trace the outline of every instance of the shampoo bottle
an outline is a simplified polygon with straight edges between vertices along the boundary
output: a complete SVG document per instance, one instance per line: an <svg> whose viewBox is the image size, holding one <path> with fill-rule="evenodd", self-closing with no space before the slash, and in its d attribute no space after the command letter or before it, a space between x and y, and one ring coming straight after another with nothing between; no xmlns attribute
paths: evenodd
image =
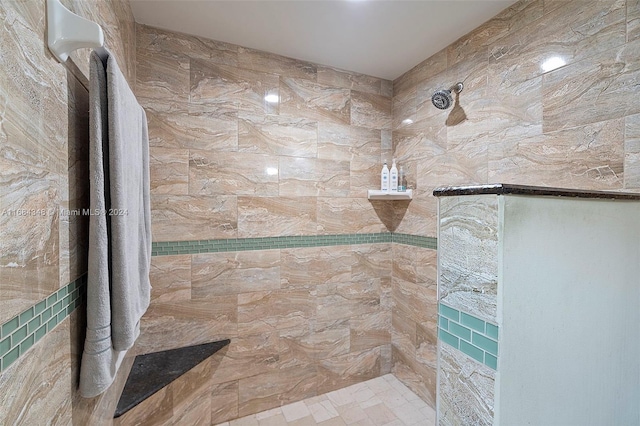
<svg viewBox="0 0 640 426"><path fill-rule="evenodd" d="M390 191L398 191L398 170L396 166L396 161L394 157L392 164L392 166L390 170L390 175L389 179L390 183Z"/></svg>
<svg viewBox="0 0 640 426"><path fill-rule="evenodd" d="M407 182L406 175L404 171L402 166L400 166L399 175L398 180L399 178L398 188L398 192L406 192L407 188Z"/></svg>
<svg viewBox="0 0 640 426"><path fill-rule="evenodd" d="M389 191L389 176L390 172L387 165L387 163L385 160L381 173L381 190L384 191Z"/></svg>

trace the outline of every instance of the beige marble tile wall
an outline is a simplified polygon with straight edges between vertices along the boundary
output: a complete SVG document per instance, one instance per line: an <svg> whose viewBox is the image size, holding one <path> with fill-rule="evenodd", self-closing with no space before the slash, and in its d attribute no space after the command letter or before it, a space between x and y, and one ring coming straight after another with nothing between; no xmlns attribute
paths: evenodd
<svg viewBox="0 0 640 426"><path fill-rule="evenodd" d="M137 94L147 111L150 122L154 241L171 241L222 238L386 232L391 221L384 218L384 208L377 212L366 199L367 189L378 188L381 159L391 157L391 82L214 41L138 26L138 51Z"/></svg>
<svg viewBox="0 0 640 426"><path fill-rule="evenodd" d="M86 272L87 230L88 222L86 218L65 214L66 210L88 207L88 94L86 87L89 50L76 53L68 67L58 63L48 51L45 40L46 28L45 1L7 0L0 4L0 157L0 228L2 243L0 270L0 324L53 293ZM36 424L45 421L68 425L77 418L87 417L99 412L101 405L94 401L80 401L76 394L79 354L83 337L83 320L77 311L22 356L0 375L0 424ZM128 2L116 0L89 2L68 0L62 3L79 14L99 23L105 31L106 45L116 56L131 85L135 85L135 28Z"/></svg>
<svg viewBox="0 0 640 426"><path fill-rule="evenodd" d="M374 205L366 199L367 189L378 188L381 159L391 155L391 82L210 40L168 32L141 25L137 27L137 96L147 111L150 122L153 233L154 241L182 241L208 239L388 232L392 221L390 205ZM205 422L222 422L333 390L389 372L391 367L391 243L302 248L278 249L153 257L152 267L152 304L144 319L136 351L147 352L229 338L231 345L207 362L208 379L190 389ZM184 391L173 386L124 417L123 425L151 412L161 413L164 421L177 422L183 411L159 409Z"/></svg>
<svg viewBox="0 0 640 426"><path fill-rule="evenodd" d="M397 232L435 236L436 201L430 194L433 188L442 185L500 182L593 189L636 191L640 189L637 178L639 169L637 136L640 108L638 89L640 82L639 36L640 6L637 0L568 0L525 0L518 3L451 45L421 63L394 81L393 114L393 139L396 156L410 167L409 181L418 192ZM459 81L464 81L465 87L453 108L442 112L431 104L431 95L438 89L449 87ZM548 72L543 71L542 63L555 56L561 57L567 65Z"/></svg>
<svg viewBox="0 0 640 426"><path fill-rule="evenodd" d="M525 0L517 3L475 30L418 65L393 82L393 143L395 155L408 171L408 180L415 194L396 232L436 237L436 199L430 194L435 187L447 185L500 182L593 189L640 191L640 157L639 153L640 93L640 3L636 0ZM395 303L393 337L394 361L403 357L403 361L417 377L422 376L431 394L435 392L432 370L413 367L424 365L416 354L420 342L406 338L419 335L420 323L410 311L395 315L403 306L403 299L421 300L422 288L408 288L398 276L404 274L395 269L402 262L394 247L393 291ZM437 90L449 87L461 80L466 86L450 110L440 111L431 104L431 96ZM565 66L545 73L540 65L554 55L563 58ZM435 306L435 295L425 302L425 306ZM415 391L420 386L404 379ZM401 324L399 318L413 321Z"/></svg>

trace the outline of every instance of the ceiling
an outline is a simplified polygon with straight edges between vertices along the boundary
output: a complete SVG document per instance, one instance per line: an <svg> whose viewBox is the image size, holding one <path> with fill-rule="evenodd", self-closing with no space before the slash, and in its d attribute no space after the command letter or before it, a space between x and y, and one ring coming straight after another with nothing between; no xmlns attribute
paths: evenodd
<svg viewBox="0 0 640 426"><path fill-rule="evenodd" d="M136 21L143 24L226 42L352 71L392 80L513 4L515 0L319 0L252 1L242 0L130 0Z"/></svg>

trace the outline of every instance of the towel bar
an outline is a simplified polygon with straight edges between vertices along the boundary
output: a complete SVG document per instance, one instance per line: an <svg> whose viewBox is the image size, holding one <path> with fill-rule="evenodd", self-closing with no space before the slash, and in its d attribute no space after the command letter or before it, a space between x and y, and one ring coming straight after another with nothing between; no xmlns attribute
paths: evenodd
<svg viewBox="0 0 640 426"><path fill-rule="evenodd" d="M47 35L48 47L53 54L61 63L65 62L71 52L80 48L101 48L104 43L104 37L102 28L96 23L81 17L73 13L63 6L59 0L47 0Z"/></svg>

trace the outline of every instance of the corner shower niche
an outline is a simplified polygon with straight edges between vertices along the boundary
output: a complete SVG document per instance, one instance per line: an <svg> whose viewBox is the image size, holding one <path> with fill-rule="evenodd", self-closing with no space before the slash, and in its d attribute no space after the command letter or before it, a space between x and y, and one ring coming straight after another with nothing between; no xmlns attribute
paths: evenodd
<svg viewBox="0 0 640 426"><path fill-rule="evenodd" d="M438 355L437 416L439 425L469 424L482 425L543 424L640 424L640 264L640 194L593 192L510 185L437 188L439 221L438 244Z"/></svg>

